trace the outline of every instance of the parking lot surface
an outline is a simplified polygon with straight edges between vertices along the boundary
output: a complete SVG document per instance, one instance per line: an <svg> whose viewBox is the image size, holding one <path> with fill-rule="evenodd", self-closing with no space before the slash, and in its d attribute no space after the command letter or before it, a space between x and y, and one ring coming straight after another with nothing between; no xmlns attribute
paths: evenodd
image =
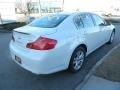
<svg viewBox="0 0 120 90"><path fill-rule="evenodd" d="M112 45L108 45L106 44L101 47L92 53L88 56L87 57L84 65L81 71L75 74L71 73L70 73L67 71L63 71L48 75L36 75L30 72L25 70L19 66L14 62L11 59L9 52L9 43L11 39L11 34L13 33L0 33L0 90L74 90L80 82L81 83L84 79L84 78L96 63L97 62L107 53L114 47L119 43L120 43L120 24L116 24L116 34L114 42Z"/></svg>

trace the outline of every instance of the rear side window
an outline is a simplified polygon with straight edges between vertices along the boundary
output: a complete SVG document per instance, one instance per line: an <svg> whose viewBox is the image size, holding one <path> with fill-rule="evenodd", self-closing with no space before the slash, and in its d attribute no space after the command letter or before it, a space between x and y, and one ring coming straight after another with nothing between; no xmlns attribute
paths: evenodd
<svg viewBox="0 0 120 90"><path fill-rule="evenodd" d="M63 21L64 21L64 19L68 17L68 15L60 14L53 14L55 15L51 15L40 18L35 20L28 25L35 27L48 28L53 28L57 26Z"/></svg>
<svg viewBox="0 0 120 90"><path fill-rule="evenodd" d="M94 27L94 23L90 15L88 14L84 14L80 15L81 19L83 22L85 28L92 27Z"/></svg>
<svg viewBox="0 0 120 90"><path fill-rule="evenodd" d="M101 17L96 15L92 15L92 16L94 20L96 25L98 26L102 24L105 24L105 22Z"/></svg>
<svg viewBox="0 0 120 90"><path fill-rule="evenodd" d="M82 21L80 15L78 15L74 18L74 22L77 28L83 28L84 26Z"/></svg>

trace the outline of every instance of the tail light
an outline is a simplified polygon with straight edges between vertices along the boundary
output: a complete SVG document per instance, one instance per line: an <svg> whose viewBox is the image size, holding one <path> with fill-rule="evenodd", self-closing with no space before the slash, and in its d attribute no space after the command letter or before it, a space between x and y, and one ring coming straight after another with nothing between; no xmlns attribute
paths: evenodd
<svg viewBox="0 0 120 90"><path fill-rule="evenodd" d="M53 49L57 43L57 40L52 39L43 37L38 38L35 42L28 43L26 46L28 48L36 50L46 50Z"/></svg>

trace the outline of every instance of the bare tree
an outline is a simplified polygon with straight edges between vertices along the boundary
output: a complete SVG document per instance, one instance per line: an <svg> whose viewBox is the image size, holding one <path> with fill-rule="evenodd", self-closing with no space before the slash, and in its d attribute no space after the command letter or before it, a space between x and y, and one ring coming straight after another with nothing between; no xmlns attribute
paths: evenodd
<svg viewBox="0 0 120 90"><path fill-rule="evenodd" d="M30 18L30 12L32 8L31 5L31 0L16 0L16 3L15 4L17 12L22 13L20 14L24 14L25 18L24 16L25 19L25 21L27 24L31 21ZM23 20L24 20L24 19L23 18Z"/></svg>
<svg viewBox="0 0 120 90"><path fill-rule="evenodd" d="M30 0L16 0L16 3L15 4L16 8L18 11L26 16L28 14L30 14L31 2Z"/></svg>

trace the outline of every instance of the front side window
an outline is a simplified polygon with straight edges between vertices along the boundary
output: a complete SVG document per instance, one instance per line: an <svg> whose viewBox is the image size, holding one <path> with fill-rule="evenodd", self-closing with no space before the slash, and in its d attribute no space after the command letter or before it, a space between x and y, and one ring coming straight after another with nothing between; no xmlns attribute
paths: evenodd
<svg viewBox="0 0 120 90"><path fill-rule="evenodd" d="M79 16L81 17L81 19L83 22L85 28L92 27L94 27L94 24L92 19L90 15L88 14L83 14Z"/></svg>
<svg viewBox="0 0 120 90"><path fill-rule="evenodd" d="M105 24L104 20L100 17L96 15L92 15L96 25L98 26L102 24Z"/></svg>
<svg viewBox="0 0 120 90"><path fill-rule="evenodd" d="M68 15L60 14L55 14L53 15L49 15L35 20L28 25L35 27L48 28L53 28L58 26L61 22L65 20L66 17L67 19Z"/></svg>

